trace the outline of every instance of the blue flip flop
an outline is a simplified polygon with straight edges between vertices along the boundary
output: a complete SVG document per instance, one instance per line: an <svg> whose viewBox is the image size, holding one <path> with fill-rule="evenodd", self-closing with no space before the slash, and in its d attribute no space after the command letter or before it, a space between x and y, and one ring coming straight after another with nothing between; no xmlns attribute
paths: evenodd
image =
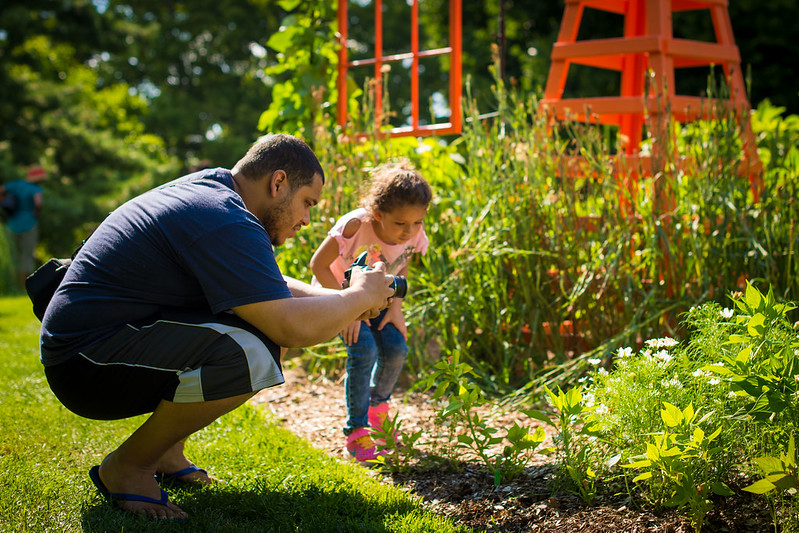
<svg viewBox="0 0 799 533"><path fill-rule="evenodd" d="M168 482L182 482L179 478L194 472L201 472L207 475L207 471L194 465L192 465L183 469L172 473L156 474L155 476L157 483Z"/></svg>
<svg viewBox="0 0 799 533"><path fill-rule="evenodd" d="M99 474L99 466L93 466L89 472L89 476L100 494L106 499L112 502L117 501L134 501L150 503L161 505L167 507L169 502L167 493L161 488L161 499L156 499L141 495L125 493L113 493L109 491L102 481ZM171 521L181 522L185 521L185 519L174 519Z"/></svg>

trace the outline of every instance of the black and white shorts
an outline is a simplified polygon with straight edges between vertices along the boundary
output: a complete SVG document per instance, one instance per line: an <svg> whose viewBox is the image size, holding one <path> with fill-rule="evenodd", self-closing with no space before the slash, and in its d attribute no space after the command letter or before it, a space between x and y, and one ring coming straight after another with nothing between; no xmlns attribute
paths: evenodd
<svg viewBox="0 0 799 533"><path fill-rule="evenodd" d="M280 348L252 325L232 314L215 315L181 312L167 315L148 323L125 326L112 337L85 348L66 362L44 368L51 389L67 408L79 415L95 419L117 419L152 412L161 400L183 403L217 400L253 392L284 383L280 362Z"/></svg>

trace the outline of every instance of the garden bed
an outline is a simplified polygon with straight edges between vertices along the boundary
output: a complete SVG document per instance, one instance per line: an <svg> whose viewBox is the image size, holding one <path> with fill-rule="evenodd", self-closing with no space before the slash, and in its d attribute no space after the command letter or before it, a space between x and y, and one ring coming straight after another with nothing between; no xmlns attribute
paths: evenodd
<svg viewBox="0 0 799 533"><path fill-rule="evenodd" d="M689 519L672 509L659 513L638 505L625 496L599 495L591 505L585 505L579 497L564 491L553 491L552 482L556 467L549 456L537 455L521 476L512 482L494 488L493 479L475 463L448 464L431 461L435 451L421 444L422 459L413 461L404 472L391 474L370 470L372 475L386 483L410 490L422 499L427 510L479 531L510 532L663 532L680 533L693 531ZM286 370L286 384L260 392L253 401L267 406L287 429L338 459L349 460L341 430L345 420L343 381L310 377L299 368ZM742 496L720 499L709 515L703 532L735 532L774 531L770 514L762 499L743 493ZM420 440L428 442L440 428L434 425L435 409L428 393L398 391L393 402L399 411L403 432L423 430L425 436ZM491 417L493 427L506 428L516 421L521 425L539 424L518 412L490 412L487 406L481 416ZM551 445L552 429L547 427L548 437L543 445Z"/></svg>

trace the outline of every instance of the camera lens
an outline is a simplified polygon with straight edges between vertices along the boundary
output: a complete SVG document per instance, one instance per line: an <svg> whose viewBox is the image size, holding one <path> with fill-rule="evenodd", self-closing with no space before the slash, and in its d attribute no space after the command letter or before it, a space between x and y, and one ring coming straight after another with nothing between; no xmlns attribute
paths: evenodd
<svg viewBox="0 0 799 533"><path fill-rule="evenodd" d="M394 297L400 298L404 298L407 292L407 281L405 277L401 276L394 276L394 279L391 285L394 289Z"/></svg>

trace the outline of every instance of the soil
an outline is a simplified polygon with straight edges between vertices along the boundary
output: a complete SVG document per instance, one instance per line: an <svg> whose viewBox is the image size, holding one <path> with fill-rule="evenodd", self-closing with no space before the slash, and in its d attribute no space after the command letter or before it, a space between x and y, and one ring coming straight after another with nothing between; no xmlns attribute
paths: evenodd
<svg viewBox="0 0 799 533"><path fill-rule="evenodd" d="M557 489L554 482L556 470L552 457L536 454L523 473L512 482L494 486L493 478L475 461L455 463L445 460L429 443L446 442L440 424L434 424L436 409L430 393L408 392L400 388L393 395L391 412L397 412L404 434L422 430L422 436L414 447L420 453L399 474L370 469L370 474L382 482L407 490L420 498L425 509L476 531L502 532L632 532L688 533L693 531L689 520L673 509L657 512L640 502L632 502L628 496L613 496L614 490L608 488L587 506L581 498L567 491ZM266 404L287 429L338 460L351 461L341 429L345 422L343 379L329 379L310 377L300 368L285 370L286 384L262 391L251 401ZM771 515L763 500L744 492L739 496L720 499L706 518L703 532L763 532L774 531ZM538 422L493 404L484 408L480 414L491 419L490 426L500 429L510 427L516 420L521 425L536 426ZM543 447L551 445L552 431L548 431Z"/></svg>

